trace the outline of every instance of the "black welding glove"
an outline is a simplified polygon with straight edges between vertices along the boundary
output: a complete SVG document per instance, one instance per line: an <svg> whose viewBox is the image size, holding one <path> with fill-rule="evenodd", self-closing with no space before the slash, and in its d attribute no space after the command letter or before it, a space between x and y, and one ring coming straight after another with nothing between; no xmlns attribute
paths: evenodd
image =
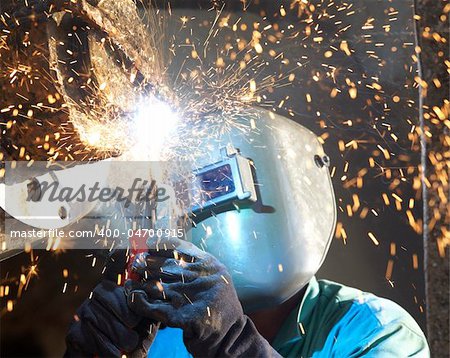
<svg viewBox="0 0 450 358"><path fill-rule="evenodd" d="M171 240L158 243L135 261L132 267L146 280L140 283L132 281L125 282L128 298L128 304L132 311L142 316L160 321L164 325L183 329L183 338L188 351L195 357L235 357L239 356L252 357L279 357L279 355L258 332L253 323L244 313L226 268L216 258L184 240Z"/></svg>
<svg viewBox="0 0 450 358"><path fill-rule="evenodd" d="M96 286L92 293L91 297L84 301L77 311L66 338L67 349L64 357L121 357L123 353L131 353L135 356L144 356L157 330L156 325L151 325L148 319L144 319L130 310L128 306L124 288L116 284L117 278L117 272L123 272L125 266L120 254L108 257L109 261L106 266L105 279ZM153 330L149 336L149 329Z"/></svg>

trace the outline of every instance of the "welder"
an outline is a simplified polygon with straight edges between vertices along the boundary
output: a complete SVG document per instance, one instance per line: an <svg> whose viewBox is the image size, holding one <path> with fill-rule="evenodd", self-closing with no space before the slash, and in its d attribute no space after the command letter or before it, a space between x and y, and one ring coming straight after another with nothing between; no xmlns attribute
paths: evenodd
<svg viewBox="0 0 450 358"><path fill-rule="evenodd" d="M232 127L219 138L211 138L207 133L196 139L198 146L209 150L196 152L192 165L200 188L208 195L194 195L193 210L199 214L187 240L172 239L148 240L148 251L134 260L132 267L139 280L128 280L123 287L115 283L123 263L111 259L106 268L106 279L100 283L78 311L67 335L67 356L117 356L138 351L145 344L150 345L148 355L152 357L216 356L251 357L287 356L298 357L344 357L375 356L390 357L429 357L428 345L423 333L412 317L394 302L334 282L316 279L315 275L324 260L335 228L336 206L328 168L329 160L315 135L297 123L267 111L256 110L256 119L243 133L242 126Z"/></svg>
<svg viewBox="0 0 450 358"><path fill-rule="evenodd" d="M124 287L117 284L117 276L123 272L127 262L112 255L106 264L105 277L76 312L67 336L67 356L105 357L110 356L135 355L147 350L150 357L226 356L253 357L287 356L298 357L344 357L375 356L388 357L429 357L429 349L423 333L411 316L394 302L331 281L317 280L315 276L325 257L335 228L336 206L328 168L329 160L315 135L295 122L266 111L243 113L225 130L215 131L220 137L210 135L214 124L222 125L220 115L200 128L192 128L180 140L188 152L199 189L192 197L192 211L195 224L186 239L149 240L147 250L132 263L133 272L139 278L126 281ZM48 1L33 1L39 5L48 10ZM94 6L103 2L88 0L86 5ZM66 89L61 91L67 97L73 92ZM67 62L55 61L59 67ZM129 52L133 53L134 46L128 46ZM78 1L62 1L70 5ZM73 87L78 91L80 87L76 82ZM226 117L222 123L231 123Z"/></svg>

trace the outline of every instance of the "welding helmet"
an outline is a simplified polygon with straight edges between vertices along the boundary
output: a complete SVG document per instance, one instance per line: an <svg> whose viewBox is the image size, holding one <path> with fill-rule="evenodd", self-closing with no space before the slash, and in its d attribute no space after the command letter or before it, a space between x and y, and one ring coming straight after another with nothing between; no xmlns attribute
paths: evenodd
<svg viewBox="0 0 450 358"><path fill-rule="evenodd" d="M336 205L328 167L329 161L317 137L309 130L291 120L268 111L255 110L250 121L241 119L248 124L237 123L218 135L211 135L211 130L206 130L204 136L198 136L195 148L200 148L193 157L197 184L202 189L192 199L194 226L191 233L192 242L219 259L228 268L243 307L248 311L272 307L283 303L306 285L319 269L327 253L335 227L336 215Z"/></svg>

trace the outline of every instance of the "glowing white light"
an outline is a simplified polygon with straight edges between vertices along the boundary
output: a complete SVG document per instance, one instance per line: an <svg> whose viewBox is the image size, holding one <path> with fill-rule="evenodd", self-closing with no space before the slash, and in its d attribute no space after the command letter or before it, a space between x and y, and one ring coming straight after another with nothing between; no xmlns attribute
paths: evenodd
<svg viewBox="0 0 450 358"><path fill-rule="evenodd" d="M85 138L85 142L86 140L87 144L93 146L97 146L100 142L101 138L101 134L100 131L96 130L93 130L86 133Z"/></svg>
<svg viewBox="0 0 450 358"><path fill-rule="evenodd" d="M169 105L154 98L142 102L136 113L134 121L134 135L137 142L137 149L142 153L138 153L154 160L160 160L164 148L169 145L169 141L173 138L174 131L179 121L178 115Z"/></svg>

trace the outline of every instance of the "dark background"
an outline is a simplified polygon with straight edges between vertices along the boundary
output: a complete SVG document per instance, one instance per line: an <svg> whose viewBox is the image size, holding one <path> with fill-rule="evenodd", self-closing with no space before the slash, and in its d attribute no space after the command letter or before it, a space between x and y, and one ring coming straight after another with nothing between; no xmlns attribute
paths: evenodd
<svg viewBox="0 0 450 358"><path fill-rule="evenodd" d="M277 23L285 31L283 40L278 44L263 43L265 49L271 48L284 55L275 59L264 52L260 58L268 63L258 76L271 75L295 70L296 78L288 87L282 79L267 91L264 105L303 124L325 139L325 150L331 158L334 187L338 204L338 219L345 231L337 233L326 261L318 275L392 299L404 307L425 330L422 235L411 228L405 213L410 198L416 199L412 212L416 220L421 217L421 194L417 184L420 150L418 138L411 126L418 125L418 90L414 80L417 68L414 61L415 47L413 2L404 0L385 1L366 0L349 2L335 2L331 8L325 3L313 2L316 6L312 35L305 36L308 8L300 19L293 15L295 7L284 18L280 15L279 6L269 2L252 3L245 13L238 14L243 5L239 2L227 3L223 14L235 8L234 20L240 17L261 21L260 12L264 11L268 17L267 22ZM64 253L35 252L32 261L38 263L38 273L17 298L20 274L29 272L30 254L21 254L0 264L2 285L10 285L10 297L2 297L1 338L1 356L59 356L64 350L64 333L76 307L84 300L100 277L101 262L92 267L92 252L69 251ZM28 146L30 138L40 135L44 128L59 128L64 114L55 111L32 120L19 118L16 125L2 133L2 149L6 159L18 158L20 143L27 145L27 153L34 158L45 158L46 153L37 146ZM172 3L174 23L167 31L176 35L175 43L181 43L192 27L199 44L203 43L215 14L210 4L184 1L180 4ZM1 107L22 101L14 92L38 97L43 88L12 85L4 81L0 98ZM226 29L211 40L208 59L213 63L223 50L223 44L235 35ZM170 70L175 73L191 49L180 47ZM196 19L180 30L179 17L200 7L206 11L195 11ZM43 43L45 39L41 24L31 30L32 43ZM18 55L22 61L33 61L32 49L21 46ZM354 205L353 194L358 195L361 206L350 217L346 207ZM349 97L349 81L358 88L358 95L354 100ZM14 311L6 312L6 299L14 299ZM355 187L356 178L362 174L365 169L362 188ZM182 70L188 73L197 64L189 60ZM397 211L393 193L402 198L401 209ZM341 49L342 40L347 41L351 56ZM333 87L342 91L335 98L329 97ZM345 145L353 140L358 140L358 150ZM386 279L388 261L393 266L392 275ZM379 241L376 246L367 233L372 232ZM390 204L386 206L381 193L387 193ZM3 50L2 62L13 55ZM251 28L238 35L251 37ZM413 255L417 255L418 267L413 268ZM386 158L379 146L390 153L390 160ZM324 56L326 51L333 51L331 59ZM209 24L201 25L201 18L209 19ZM374 158L375 166L369 167L369 158ZM3 114L0 121L6 122L10 117ZM68 278L63 277L63 269L68 269ZM381 89L373 88L374 81L380 85ZM306 94L311 95L312 101L307 103ZM360 217L366 207L368 215ZM324 37L321 42L314 41L318 37ZM391 25L388 33L383 26ZM184 7L178 13L176 7ZM284 7L289 10L289 1ZM40 121L44 126L35 126Z"/></svg>

